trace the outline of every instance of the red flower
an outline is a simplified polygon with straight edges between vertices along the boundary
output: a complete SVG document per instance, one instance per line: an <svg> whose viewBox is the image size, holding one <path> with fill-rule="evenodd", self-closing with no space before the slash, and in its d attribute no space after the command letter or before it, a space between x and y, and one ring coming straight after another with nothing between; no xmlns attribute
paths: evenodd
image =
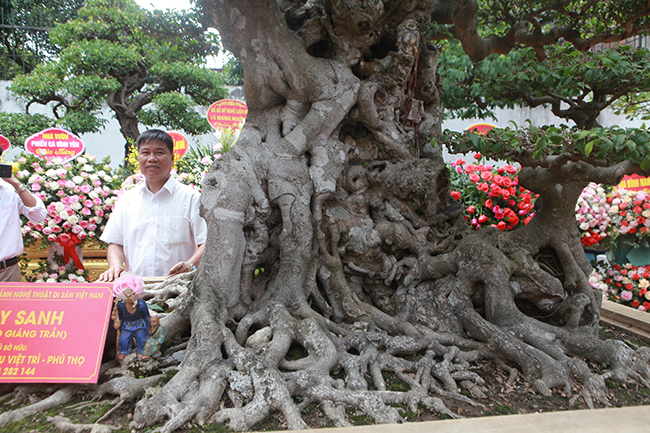
<svg viewBox="0 0 650 433"><path fill-rule="evenodd" d="M472 173L469 177L472 182L475 183L479 182L480 178L480 176L476 173Z"/></svg>
<svg viewBox="0 0 650 433"><path fill-rule="evenodd" d="M474 152L473 158L479 160L477 159L481 159L482 156L480 152L476 152L475 154Z"/></svg>
<svg viewBox="0 0 650 433"><path fill-rule="evenodd" d="M489 186L487 183L483 182L479 184L478 185L478 189L483 192L486 193L489 191Z"/></svg>
<svg viewBox="0 0 650 433"><path fill-rule="evenodd" d="M648 202L646 202L641 206L645 209L650 209L650 203Z"/></svg>
<svg viewBox="0 0 650 433"><path fill-rule="evenodd" d="M637 232L637 228L635 227L632 228L631 227L628 233L633 234L635 234Z"/></svg>
<svg viewBox="0 0 650 433"><path fill-rule="evenodd" d="M635 280L639 280L640 277L638 273L634 273L633 275L632 273L632 278Z"/></svg>
<svg viewBox="0 0 650 433"><path fill-rule="evenodd" d="M496 226L498 229L502 231L506 229L506 223L504 221L500 221Z"/></svg>
<svg viewBox="0 0 650 433"><path fill-rule="evenodd" d="M633 212L636 213L640 213L642 212L642 208L640 206L636 206L633 208Z"/></svg>
<svg viewBox="0 0 650 433"><path fill-rule="evenodd" d="M465 172L469 174L474 173L477 169L476 165L467 165L469 166L465 167Z"/></svg>
<svg viewBox="0 0 650 433"><path fill-rule="evenodd" d="M638 307L640 303L638 300L634 300L631 304L632 307Z"/></svg>
<svg viewBox="0 0 650 433"><path fill-rule="evenodd" d="M460 196L460 192L456 191L452 191L451 194L451 195L455 200L459 200L461 195Z"/></svg>
<svg viewBox="0 0 650 433"><path fill-rule="evenodd" d="M650 277L650 273L646 272L645 272L641 275L645 278L646 278Z"/></svg>
<svg viewBox="0 0 650 433"><path fill-rule="evenodd" d="M625 209L627 205L627 203L626 202L622 202L619 204L619 208L621 209Z"/></svg>
<svg viewBox="0 0 650 433"><path fill-rule="evenodd" d="M489 209L492 209L494 206L492 200L489 199L485 201L484 206Z"/></svg>
<svg viewBox="0 0 650 433"><path fill-rule="evenodd" d="M467 209L466 209L468 213L473 214L475 213L475 206L471 205L472 206L467 207Z"/></svg>
<svg viewBox="0 0 650 433"><path fill-rule="evenodd" d="M504 167L505 171L510 174L515 174L517 171L517 169L513 166L509 164L506 164Z"/></svg>
<svg viewBox="0 0 650 433"><path fill-rule="evenodd" d="M505 217L510 224L514 227L515 226L519 223L519 219L515 212L511 209L507 207L504 211L504 213Z"/></svg>
<svg viewBox="0 0 650 433"><path fill-rule="evenodd" d="M486 181L489 182L492 180L493 176L492 172L488 171L483 171L481 174L481 178Z"/></svg>
<svg viewBox="0 0 650 433"><path fill-rule="evenodd" d="M626 269L621 269L620 272L622 275L627 276L628 272L628 270Z"/></svg>
<svg viewBox="0 0 650 433"><path fill-rule="evenodd" d="M642 296L646 294L647 293L647 289L643 288L640 288L639 292L639 296Z"/></svg>
<svg viewBox="0 0 650 433"><path fill-rule="evenodd" d="M625 217L627 212L624 210L622 210L618 213L623 217Z"/></svg>
<svg viewBox="0 0 650 433"><path fill-rule="evenodd" d="M631 283L627 283L625 287L626 287L626 289L631 291L633 289L633 285Z"/></svg>
<svg viewBox="0 0 650 433"><path fill-rule="evenodd" d="M482 215L478 218L478 222L482 224L488 221L488 217L486 215Z"/></svg>
<svg viewBox="0 0 650 433"><path fill-rule="evenodd" d="M650 310L650 302L643 302L643 306L647 309L645 310Z"/></svg>
<svg viewBox="0 0 650 433"><path fill-rule="evenodd" d="M620 271L622 269L620 265L616 264L614 265L614 269Z"/></svg>
<svg viewBox="0 0 650 433"><path fill-rule="evenodd" d="M532 215L524 219L524 225L527 225L530 221L530 219L531 221L533 217Z"/></svg>

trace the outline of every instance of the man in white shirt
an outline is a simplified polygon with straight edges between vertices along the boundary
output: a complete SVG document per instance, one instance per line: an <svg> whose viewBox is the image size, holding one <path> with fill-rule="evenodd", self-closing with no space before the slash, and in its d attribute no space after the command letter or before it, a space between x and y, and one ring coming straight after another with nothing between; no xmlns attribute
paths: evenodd
<svg viewBox="0 0 650 433"><path fill-rule="evenodd" d="M41 199L35 196L13 176L0 181L0 282L21 282L21 274L17 259L24 250L21 228L20 214L24 215L31 221L37 223L44 221L47 215L47 211Z"/></svg>
<svg viewBox="0 0 650 433"><path fill-rule="evenodd" d="M100 239L108 243L107 258L109 269L100 275L99 280L110 282L118 278L125 270L141 276L156 276L173 275L194 270L201 260L207 233L207 225L199 214L200 194L188 186L179 183L170 175L173 164L173 139L166 132L159 130L149 130L140 135L137 141L139 165L146 182L126 192L120 197Z"/></svg>

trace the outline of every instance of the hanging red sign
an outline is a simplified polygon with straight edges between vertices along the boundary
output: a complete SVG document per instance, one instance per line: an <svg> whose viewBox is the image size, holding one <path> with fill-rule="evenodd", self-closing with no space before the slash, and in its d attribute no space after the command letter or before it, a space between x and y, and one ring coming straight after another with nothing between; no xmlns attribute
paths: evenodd
<svg viewBox="0 0 650 433"><path fill-rule="evenodd" d="M247 117L248 109L247 105L241 101L225 99L212 104L208 110L207 115L208 122L216 129L226 129L230 127L233 129L238 129L242 121Z"/></svg>
<svg viewBox="0 0 650 433"><path fill-rule="evenodd" d="M491 129L495 128L495 126L490 124L484 123L478 123L480 124L475 124L467 128L468 131L475 132L482 135L486 134Z"/></svg>
<svg viewBox="0 0 650 433"><path fill-rule="evenodd" d="M174 143L173 150L174 162L175 162L183 158L183 157L187 152L189 148L189 141L184 135L179 132L172 131L167 133L172 137Z"/></svg>
<svg viewBox="0 0 650 433"><path fill-rule="evenodd" d="M650 191L650 177L642 177L636 174L633 174L629 176L624 176L622 180L617 187L619 189L623 189L631 191L637 191L646 190Z"/></svg>
<svg viewBox="0 0 650 433"><path fill-rule="evenodd" d="M9 149L10 145L10 141L5 137L1 135L0 136L0 147L2 150L2 152L6 152Z"/></svg>
<svg viewBox="0 0 650 433"><path fill-rule="evenodd" d="M59 128L49 128L29 137L25 142L25 149L30 153L48 160L55 158L60 158L64 163L72 160L84 152L85 146L81 139L70 132Z"/></svg>

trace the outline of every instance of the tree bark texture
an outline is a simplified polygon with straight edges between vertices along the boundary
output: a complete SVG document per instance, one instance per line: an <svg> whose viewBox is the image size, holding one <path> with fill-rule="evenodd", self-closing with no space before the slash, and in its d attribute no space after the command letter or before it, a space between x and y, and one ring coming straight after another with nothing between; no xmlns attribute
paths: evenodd
<svg viewBox="0 0 650 433"><path fill-rule="evenodd" d="M430 144L442 126L441 84L436 70L437 48L424 38L428 21L451 24L468 51L499 52L526 36L521 31L505 41L478 40L473 15L475 1L376 1L205 0L205 23L219 30L224 46L237 56L243 65L248 119L235 147L212 165L204 181L201 210L209 228L204 258L191 280L175 279L161 291L176 298L174 311L162 320L169 337L191 328L191 336L177 374L163 387L137 404L132 427L140 428L165 423L161 431L172 431L190 421L227 423L234 430L248 430L273 412L281 412L289 429L306 428L300 410L311 403L319 404L334 425L347 426L345 407L354 407L379 423L402 422L396 403L416 410L419 405L455 418L439 397L469 400L458 390L467 389L478 399L485 379L470 370L471 363L488 357L501 363L515 377L517 370L544 396L557 387L592 406L594 400L607 405L605 379L650 381L649 353L597 338L601 295L587 283L591 268L582 249L574 214L575 201L589 181L616 183L629 167L598 168L565 161L521 168L520 184L540 195L536 217L525 227L506 233L491 228L472 232L462 219L460 206L450 197L449 173L439 148ZM395 374L408 384L407 392L388 391L382 373ZM589 362L609 365L605 373L591 372ZM297 348L302 355L297 360L286 355Z"/></svg>

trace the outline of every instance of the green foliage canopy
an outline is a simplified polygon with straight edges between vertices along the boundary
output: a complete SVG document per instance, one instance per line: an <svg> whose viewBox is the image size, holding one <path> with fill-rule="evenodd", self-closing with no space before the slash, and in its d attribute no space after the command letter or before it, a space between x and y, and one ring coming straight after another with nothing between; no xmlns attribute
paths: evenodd
<svg viewBox="0 0 650 433"><path fill-rule="evenodd" d="M57 123L76 134L99 131L107 120L101 117L102 105L108 104L120 124L122 133L127 142L136 140L139 135L139 124L182 130L191 135L209 132L212 127L192 108L197 105L207 105L224 97L225 93L221 76L205 66L206 56L215 54L219 48L217 36L203 28L194 12L145 12L131 0L90 0L79 12L78 18L56 26L50 33L52 41L62 48L59 59L39 65L32 73L15 79L10 89L27 102L27 114L32 104L50 104Z"/></svg>

